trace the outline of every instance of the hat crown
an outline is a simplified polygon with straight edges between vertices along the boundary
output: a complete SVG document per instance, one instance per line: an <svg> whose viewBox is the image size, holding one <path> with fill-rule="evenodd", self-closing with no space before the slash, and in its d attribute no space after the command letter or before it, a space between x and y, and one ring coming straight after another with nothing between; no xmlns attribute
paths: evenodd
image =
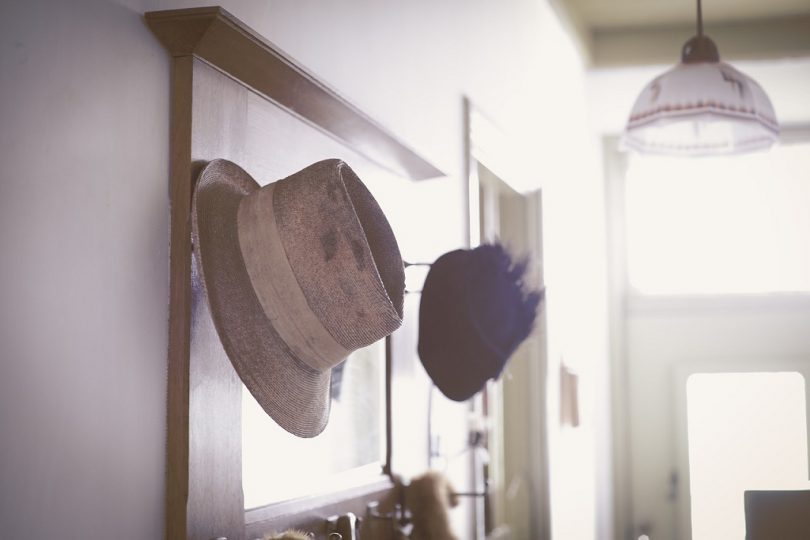
<svg viewBox="0 0 810 540"><path fill-rule="evenodd" d="M274 190L273 211L286 256L310 308L337 342L348 350L354 350L371 344L394 331L402 322L404 291L404 268L393 232L377 202L347 164L340 160L332 159L318 162L276 183Z"/></svg>

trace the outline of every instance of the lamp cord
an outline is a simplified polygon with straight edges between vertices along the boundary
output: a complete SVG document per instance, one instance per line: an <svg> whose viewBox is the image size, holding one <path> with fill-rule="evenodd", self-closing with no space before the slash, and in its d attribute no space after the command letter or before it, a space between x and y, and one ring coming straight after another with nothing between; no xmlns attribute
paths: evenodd
<svg viewBox="0 0 810 540"><path fill-rule="evenodd" d="M701 0L697 0L697 26L698 36L703 36L703 31L702 10L702 4Z"/></svg>

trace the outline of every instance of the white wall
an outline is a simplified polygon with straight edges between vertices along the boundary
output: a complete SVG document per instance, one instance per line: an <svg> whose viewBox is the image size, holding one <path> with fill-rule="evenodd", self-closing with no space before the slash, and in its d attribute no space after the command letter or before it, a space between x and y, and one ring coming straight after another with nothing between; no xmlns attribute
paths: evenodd
<svg viewBox="0 0 810 540"><path fill-rule="evenodd" d="M165 430L167 278L168 60L158 44L145 31L135 11L111 2L33 2L1 3L0 28L0 264L0 534L3 538L104 538L116 533L129 540L161 537Z"/></svg>
<svg viewBox="0 0 810 540"><path fill-rule="evenodd" d="M598 139L590 132L586 104L586 75L585 64L575 43L559 25L549 25L542 39L549 45L542 50L546 88L542 99L546 111L537 135L544 143L535 148L533 155L538 175L543 178L543 250L547 297L548 377L548 424L552 537L556 540L583 540L608 538L611 527L609 418L608 414L607 287L605 217ZM578 375L580 425L576 428L560 424L560 364Z"/></svg>
<svg viewBox="0 0 810 540"><path fill-rule="evenodd" d="M169 58L140 19L143 11L206 5L208 1L130 0L5 0L0 6L0 265L0 534L5 538L95 539L110 536L123 540L159 539L163 523L168 253L168 140ZM536 0L415 2L343 1L223 1L225 8L252 26L449 174L448 178L413 187L434 202L415 213L424 229L441 238L448 250L463 239L461 186L463 93L513 133L532 134L541 123L540 105L547 77L540 73L538 30L544 16ZM554 156L554 139L545 148Z"/></svg>

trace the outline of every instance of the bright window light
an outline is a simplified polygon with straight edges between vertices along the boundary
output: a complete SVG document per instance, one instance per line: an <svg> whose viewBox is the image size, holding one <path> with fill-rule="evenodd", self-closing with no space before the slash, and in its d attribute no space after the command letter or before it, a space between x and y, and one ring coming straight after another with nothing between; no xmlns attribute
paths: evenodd
<svg viewBox="0 0 810 540"><path fill-rule="evenodd" d="M692 540L744 539L745 533L744 492L748 490L771 490L808 489L808 471L805 384L803 376L795 372L767 373L704 373L691 375L687 382L687 411L692 530Z"/></svg>
<svg viewBox="0 0 810 540"><path fill-rule="evenodd" d="M384 341L380 340L370 346L354 352L344 363L339 392L333 389L329 424L321 434L313 438L299 438L287 433L268 416L243 385L242 404L242 484L245 508L250 509L293 498L352 488L380 478L385 449L384 362L385 354Z"/></svg>
<svg viewBox="0 0 810 540"><path fill-rule="evenodd" d="M810 291L810 143L777 146L770 151L744 155L700 158L686 158L651 156L632 156L627 175L625 190L628 276L632 288L643 294L656 295L700 294L744 294Z"/></svg>

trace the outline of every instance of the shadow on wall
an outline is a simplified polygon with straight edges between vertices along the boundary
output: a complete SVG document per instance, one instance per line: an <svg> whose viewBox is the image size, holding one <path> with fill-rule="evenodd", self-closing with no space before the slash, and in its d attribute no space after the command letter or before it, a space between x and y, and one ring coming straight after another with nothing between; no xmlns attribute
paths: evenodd
<svg viewBox="0 0 810 540"><path fill-rule="evenodd" d="M0 249L3 253L0 291L0 504L2 535L9 538L101 538L113 532L126 539L158 538L162 535L165 422L166 319L168 290L168 60L135 11L110 1L19 1L3 2L0 8L0 119L0 160L4 164L0 191Z"/></svg>

